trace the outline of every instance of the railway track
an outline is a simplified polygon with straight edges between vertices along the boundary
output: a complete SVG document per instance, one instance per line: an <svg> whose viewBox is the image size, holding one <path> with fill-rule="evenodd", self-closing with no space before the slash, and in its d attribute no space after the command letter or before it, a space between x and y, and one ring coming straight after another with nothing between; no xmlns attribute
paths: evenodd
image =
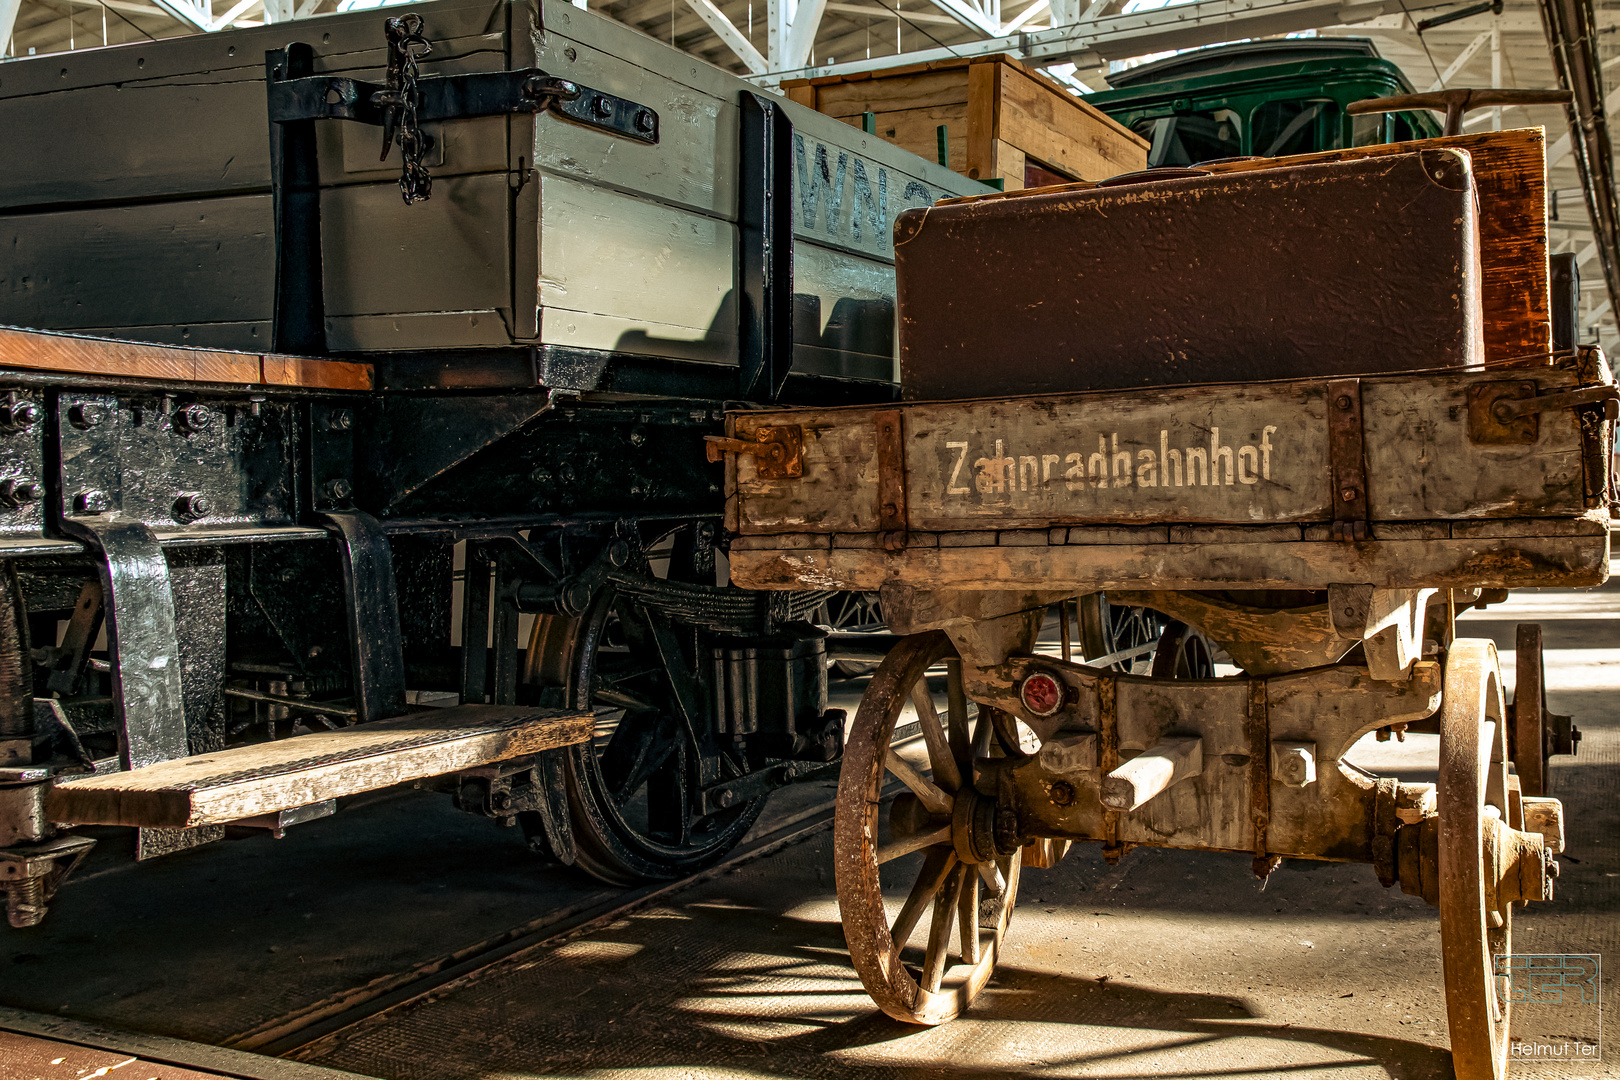
<svg viewBox="0 0 1620 1080"><path fill-rule="evenodd" d="M735 849L720 862L700 872L674 880L627 888L604 887L505 931L394 973L324 998L249 1029L222 1042L225 1048L296 1060L315 1057L352 1036L388 1022L389 1018L472 982L499 966L592 933L633 911L810 838L832 827L834 803L830 798L791 815ZM920 739L920 727L914 723L902 726L896 733L907 742ZM904 789L897 782L885 787L885 799Z"/></svg>

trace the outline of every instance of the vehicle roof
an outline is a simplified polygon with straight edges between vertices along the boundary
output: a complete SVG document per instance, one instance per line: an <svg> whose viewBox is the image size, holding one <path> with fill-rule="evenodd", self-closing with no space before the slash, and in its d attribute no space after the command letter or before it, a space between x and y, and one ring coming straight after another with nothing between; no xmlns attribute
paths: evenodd
<svg viewBox="0 0 1620 1080"><path fill-rule="evenodd" d="M1146 83L1227 73L1295 61L1337 58L1381 58L1373 42L1363 38L1289 38L1225 44L1187 52L1108 75L1106 80L1112 89L1133 87Z"/></svg>

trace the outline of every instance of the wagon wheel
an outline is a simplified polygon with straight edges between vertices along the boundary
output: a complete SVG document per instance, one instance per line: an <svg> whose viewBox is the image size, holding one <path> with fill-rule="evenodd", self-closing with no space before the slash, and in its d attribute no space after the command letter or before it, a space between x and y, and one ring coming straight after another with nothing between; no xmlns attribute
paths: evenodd
<svg viewBox="0 0 1620 1080"><path fill-rule="evenodd" d="M1214 663L1209 642L1200 632L1184 623L1173 620L1166 624L1152 657L1151 677L1166 679L1205 679L1215 677Z"/></svg>
<svg viewBox="0 0 1620 1080"><path fill-rule="evenodd" d="M1104 593L1094 593L1079 597L1076 603L1082 652L1088 663L1123 652L1129 652L1159 642L1166 619L1159 613L1143 607L1114 606L1109 603ZM1152 657L1150 650L1141 655L1112 661L1105 666L1122 673L1130 673L1134 663Z"/></svg>
<svg viewBox="0 0 1620 1080"><path fill-rule="evenodd" d="M651 620L659 616L607 586L601 590L585 615L577 619L547 615L537 616L530 644L526 681L560 689L560 707L593 711L597 719L594 739L569 749L565 773L577 865L602 880L617 884L678 878L716 862L741 840L765 805L764 795L700 819L693 819L689 791L702 747L695 744L680 715L675 679L697 682L698 656L690 654L693 634L673 624L670 628L681 641L681 657L673 671L662 662Z"/></svg>
<svg viewBox="0 0 1620 1080"><path fill-rule="evenodd" d="M1501 1080L1507 1069L1509 1002L1493 969L1493 956L1511 951L1511 904L1502 904L1500 912L1487 906L1486 833L1497 821L1522 830L1509 802L1503 698L1494 644L1484 639L1454 640L1447 656L1444 676L1437 802L1439 821L1438 868L1440 929L1449 1026L1456 1076L1461 1080Z"/></svg>
<svg viewBox="0 0 1620 1080"><path fill-rule="evenodd" d="M1016 894L1020 865L1019 852L979 859L965 833L987 834L993 805L972 790L972 747L990 742L990 710L980 709L979 731L969 732L964 703L941 723L925 680L928 667L953 654L946 635L935 632L903 638L880 665L864 694L845 749L836 804L834 841L837 894L851 959L867 991L884 1012L900 1021L931 1025L946 1022L966 1007L986 985L995 965ZM908 700L917 707L929 764L925 770L912 766L890 749L896 722ZM914 852L924 854L919 866L911 871L909 893L892 920L885 904L880 866ZM912 789L895 799L890 812L891 842L880 847L880 793L888 771ZM909 943L928 909L933 910L918 966L907 962ZM950 701L965 702L958 685L951 687Z"/></svg>

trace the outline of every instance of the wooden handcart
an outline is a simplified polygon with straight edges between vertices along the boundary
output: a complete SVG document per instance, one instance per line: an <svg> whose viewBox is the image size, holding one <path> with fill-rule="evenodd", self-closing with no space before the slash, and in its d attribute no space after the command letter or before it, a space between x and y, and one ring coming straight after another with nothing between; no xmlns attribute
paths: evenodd
<svg viewBox="0 0 1620 1080"><path fill-rule="evenodd" d="M734 412L713 452L727 461L731 578L749 588L875 591L899 642L870 681L846 745L836 821L837 888L852 959L873 999L892 1017L930 1025L954 1017L984 986L996 961L1023 865L1050 865L1071 842L1099 842L1110 861L1141 845L1243 853L1263 878L1284 858L1372 863L1380 880L1439 906L1451 1040L1460 1078L1503 1075L1509 1012L1491 958L1507 951L1515 906L1550 898L1562 841L1561 805L1543 792L1545 754L1571 748L1567 718L1550 725L1543 704L1539 640L1520 642L1517 709L1507 703L1494 643L1453 636L1456 613L1523 587L1595 587L1609 574L1609 444L1618 391L1601 352L1584 348L1542 364L872 407ZM1237 678L1158 679L1036 654L1033 644L1049 605L1105 591L1113 603L1146 606L1200 630L1243 671ZM1370 774L1344 759L1362 735L1391 728L1440 734L1438 784L1412 784ZM915 883L897 915L884 907L880 865L919 851ZM927 747L926 764L905 758L890 743L906 706L915 709ZM948 670L947 709L938 711L925 676L941 660ZM879 791L890 773L908 788L882 812Z"/></svg>

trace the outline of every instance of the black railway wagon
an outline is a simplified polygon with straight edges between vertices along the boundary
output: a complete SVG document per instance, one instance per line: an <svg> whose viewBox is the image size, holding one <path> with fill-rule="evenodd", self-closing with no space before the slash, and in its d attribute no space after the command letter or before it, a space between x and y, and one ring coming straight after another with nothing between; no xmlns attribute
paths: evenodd
<svg viewBox="0 0 1620 1080"><path fill-rule="evenodd" d="M824 404L892 399L895 370L891 223L902 210L981 188L857 129L779 99L621 25L563 3L444 0L397 14L373 11L0 64L0 325L0 362L0 546L7 596L0 618L0 875L13 925L31 925L91 841L52 822L134 826L142 859L211 840L230 822L279 829L333 811L337 797L406 781L437 782L463 810L522 825L536 847L614 883L679 876L718 858L746 832L771 789L841 753L841 714L826 709L825 636L810 623L825 593L755 594L728 586L720 533L723 469L704 452L730 401Z"/></svg>

